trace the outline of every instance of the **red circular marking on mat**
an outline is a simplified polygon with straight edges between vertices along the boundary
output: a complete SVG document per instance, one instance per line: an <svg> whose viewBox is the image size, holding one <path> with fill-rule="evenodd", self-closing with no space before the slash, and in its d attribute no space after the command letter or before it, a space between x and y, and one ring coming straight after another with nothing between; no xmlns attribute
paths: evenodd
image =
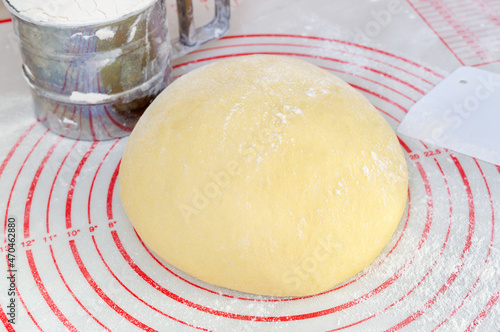
<svg viewBox="0 0 500 332"><path fill-rule="evenodd" d="M114 302L112 300L98 285L92 277L83 263L83 262L77 248L74 240L70 240L69 242L72 254L78 266L80 271L88 283L104 302L118 314L122 317L126 319L130 322L144 331L154 332L158 332L157 331L146 325L141 322L129 314L123 309Z"/></svg>
<svg viewBox="0 0 500 332"><path fill-rule="evenodd" d="M467 332L475 330L478 325L485 319L493 307L500 297L500 282L497 287L497 289L493 296L490 298L485 307L476 317L473 321L468 327L465 331Z"/></svg>
<svg viewBox="0 0 500 332"><path fill-rule="evenodd" d="M398 136L398 139L400 144L407 153L410 154L412 153L412 151L406 143Z"/></svg>
<svg viewBox="0 0 500 332"><path fill-rule="evenodd" d="M23 298L20 290L17 283L16 283L15 287L16 289L17 295L21 304L32 321L38 329L39 331L43 332L43 331L34 318L30 311L27 307L23 300ZM9 265L8 258L9 257L5 256L7 265L7 270L11 269L10 268ZM10 275L12 275L12 272L9 271ZM1 306L0 304L0 308L1 310Z"/></svg>
<svg viewBox="0 0 500 332"><path fill-rule="evenodd" d="M111 331L107 327L98 320L81 302L76 296L67 283L58 265L54 255L52 245L49 246L50 251L54 265L64 285L71 295L82 309L95 321L106 330ZM79 140L75 140L73 144L69 150L66 154L59 166L54 177L50 190L49 195L47 206L46 219L46 230L49 234L49 215L51 199L54 187L60 172L66 161L69 156L74 149L77 144L78 144Z"/></svg>
<svg viewBox="0 0 500 332"><path fill-rule="evenodd" d="M18 139L12 147L7 154L7 155L0 166L0 177L1 177L6 167L13 155L20 145L31 131L39 122L39 119L38 121L29 126Z"/></svg>
<svg viewBox="0 0 500 332"><path fill-rule="evenodd" d="M378 85L397 94L398 94L412 102L414 103L417 101L412 98L395 89L388 86L379 82L368 78L363 76L352 73L349 73L345 71L340 70L322 66L318 66L320 68L331 71L349 75L369 82L373 84ZM388 99L387 101L388 101L392 102L393 101ZM405 108L405 113L407 113L406 109Z"/></svg>
<svg viewBox="0 0 500 332"><path fill-rule="evenodd" d="M111 269L105 260L101 253L95 240L95 236L91 236L96 250L99 256L109 272L117 282L137 300L156 312L166 317L184 325L200 330L205 331L210 331L206 329L201 327L200 327L187 323L167 314L164 312L154 307L142 299L138 296L123 283L115 274Z"/></svg>
<svg viewBox="0 0 500 332"><path fill-rule="evenodd" d="M23 299L19 290L18 288L17 292L19 297L19 299L22 305L25 310L25 311L28 315L39 331L43 332L42 328L39 325L36 321L34 317L30 311L27 307Z"/></svg>
<svg viewBox="0 0 500 332"><path fill-rule="evenodd" d="M12 157L20 145L31 131L39 122L39 120L28 127L21 135L9 151L0 166L0 178ZM4 225L4 243L6 240L5 232L7 228L7 217L8 219L7 213L5 218Z"/></svg>
<svg viewBox="0 0 500 332"><path fill-rule="evenodd" d="M40 138L39 138L31 149L21 165L14 180L7 202L5 210L6 210L5 214L4 225L4 237L5 239L5 234L7 227L6 228L8 217L8 212L14 190L20 175L29 158L35 149L48 132L49 130L47 129Z"/></svg>
<svg viewBox="0 0 500 332"><path fill-rule="evenodd" d="M31 250L27 250L26 254L31 272L37 287L40 293L43 297L45 301L49 306L52 311L59 320L68 330L77 332L77 329L73 326L56 305L53 301L43 283L39 274L36 266L34 260Z"/></svg>
<svg viewBox="0 0 500 332"><path fill-rule="evenodd" d="M307 319L322 316L346 309L361 302L385 289L401 276L403 269L400 269L397 273L373 290L361 297L344 304L331 308L311 313L272 317L268 316L256 316L232 313L214 309L195 303L177 295L169 290L160 285L152 279L133 261L124 248L122 243L116 231L112 231L113 238L117 247L125 260L129 265L141 278L155 289L172 299L180 303L203 312L222 317L241 320L264 322L272 322L293 321Z"/></svg>
<svg viewBox="0 0 500 332"><path fill-rule="evenodd" d="M394 106L395 106L405 113L407 113L407 109L402 106L386 97L383 96L375 92L368 89L362 87L358 85L351 84L349 84L355 88L373 95L378 98L385 101ZM390 114L384 111L384 113L399 123L401 121Z"/></svg>
<svg viewBox="0 0 500 332"><path fill-rule="evenodd" d="M250 43L248 44L236 44L220 46L205 48L192 51L190 54L203 53L209 51L242 47L267 46L275 46L294 47L314 49L318 49L352 55L364 58L374 62L380 63L387 66L397 70L401 71L422 81L433 86L433 83L417 75L402 68L369 56L359 53L350 52L342 49L326 48L318 46L312 45L295 44L279 43Z"/></svg>
<svg viewBox="0 0 500 332"><path fill-rule="evenodd" d="M228 58L247 55L262 54L285 55L291 55L299 57L301 56L308 57L316 58L320 58L320 57L297 53L263 52L258 53L248 53L232 54L222 55L215 57L211 57L194 60L190 62L181 63L175 66L177 68L188 64L195 63L212 60L216 58ZM362 91L370 94L398 108L406 114L408 111L406 108L392 100L378 93L358 85L348 83L353 87ZM370 79L344 71L323 66L319 68L327 70L345 74L363 79L367 81L371 81ZM347 61L343 61L332 58L326 58L331 61L341 62L347 64L354 64ZM400 121L392 115L386 112L379 109L379 110L399 123ZM409 99L411 99L410 97L400 92L397 93ZM384 75L390 78L394 79L393 76ZM378 83L377 84L384 86L382 84Z"/></svg>
<svg viewBox="0 0 500 332"><path fill-rule="evenodd" d="M421 140L419 140L420 144L427 150L430 148L425 144L426 143Z"/></svg>
<svg viewBox="0 0 500 332"><path fill-rule="evenodd" d="M75 171L73 175L67 195L66 202L65 216L66 218L66 228L68 229L72 227L71 219L72 201L75 188L78 178L83 167L98 143L97 141L93 142L91 146L82 158Z"/></svg>
<svg viewBox="0 0 500 332"><path fill-rule="evenodd" d="M488 262L492 247L493 247L494 238L495 220L495 214L493 202L490 189L487 181L483 171L476 159L474 160L483 178L488 194L490 202L490 206L492 213L492 224L490 242L488 250L487 255L483 264L484 266ZM471 288L462 300L460 304L450 313L450 315L437 325L431 332L435 331L445 323L453 316L455 315L458 310L462 307L466 300L472 293L479 283L481 277L478 277L475 282Z"/></svg>
<svg viewBox="0 0 500 332"><path fill-rule="evenodd" d="M106 302L107 296L97 285L90 276L79 255L73 240L71 240L70 245L72 248L73 255L83 275L92 287L97 286L95 289L97 294L102 297L109 306L110 302ZM68 191L68 197L72 197L72 192L74 191L76 183L76 179L87 160L94 149L97 146L98 142L94 142L81 159L73 176L70 187ZM54 263L58 272L66 287L70 293L80 306L85 311L94 318L95 321L107 329L104 325L95 318L83 305L76 297L67 284L58 266L51 247L51 251ZM127 314L123 315L120 310L116 311L122 316L128 319L137 326L144 330L153 331L155 330L150 329L145 325L136 320ZM66 155L61 164L57 172L52 185L51 192L57 179L60 170L64 164L67 158L77 143L79 141L75 141L70 151ZM71 200L67 200L66 205L66 217L71 218ZM66 219L66 226L71 225L71 220ZM115 306L110 306L116 310L120 307ZM50 206L50 198L48 203ZM115 142L114 147L117 142ZM47 229L48 231L48 224Z"/></svg>
<svg viewBox="0 0 500 332"><path fill-rule="evenodd" d="M56 181L63 166L69 156L77 144L79 140L75 140L74 144L71 147L63 159L59 166L57 170L50 188L49 193L46 211L46 231L48 235L50 232L49 218L50 210L50 206L53 192Z"/></svg>
<svg viewBox="0 0 500 332"><path fill-rule="evenodd" d="M420 89L413 85L394 76L376 69L364 66L356 65L355 63L351 63L347 61L329 57L325 57L321 56L297 53L283 52L259 52L257 53L247 52L245 53L238 53L221 55L198 59L179 64L172 67L175 69L184 66L212 60L217 60L227 58L257 54L276 55L302 57L317 59L345 64L352 64L364 69L389 78L402 84L407 86L423 95L425 91Z"/></svg>
<svg viewBox="0 0 500 332"><path fill-rule="evenodd" d="M298 38L305 39L335 42L342 44L354 46L359 48L368 50L395 58L407 63L411 64L428 72L439 78L444 78L444 76L416 62L410 60L406 58L396 55L386 51L363 45L351 42L336 39L328 38L313 36L308 36L288 34L247 34L245 35L234 35L222 37L221 40L240 38L248 38L271 37Z"/></svg>
<svg viewBox="0 0 500 332"><path fill-rule="evenodd" d="M472 193L470 185L466 175L459 161L454 155L450 154L451 158L455 164L459 172L466 189L468 201L469 215L469 227L465 245L455 270L448 278L445 283L431 299L426 302L422 308L418 310L413 314L391 328L386 330L386 332L391 332L399 330L414 321L428 310L436 302L438 297L446 292L456 279L462 270L465 263L465 259L468 255L470 247L472 243L472 236L474 232L475 224L475 213Z"/></svg>
<svg viewBox="0 0 500 332"><path fill-rule="evenodd" d="M342 327L327 331L330 332L339 331L359 324L367 321L375 317L379 314L385 312L394 306L399 303L417 289L425 280L430 274L436 265L439 257L443 254L448 242L451 230L452 216L452 206L451 195L447 180L439 164L436 159L434 159L444 178L447 189L450 208L448 227L446 236L440 251L439 256L435 260L431 266L431 267L417 284L410 289L406 294L385 308L372 315L361 320ZM415 257L413 256L411 260Z"/></svg>
<svg viewBox="0 0 500 332"><path fill-rule="evenodd" d="M53 153L55 149L62 140L62 136L59 136L55 143L51 146L41 162L33 178L32 182L30 186L26 200L24 216L24 238L30 238L30 218L31 208L33 196L35 190L42 172L47 162Z"/></svg>
<svg viewBox="0 0 500 332"><path fill-rule="evenodd" d="M71 295L81 308L96 322L106 330L110 332L112 331L108 328L95 317L81 302L76 296L67 283L56 261L53 250L52 245L49 245L49 249L51 254L52 260L60 277L64 284L66 288Z"/></svg>
<svg viewBox="0 0 500 332"><path fill-rule="evenodd" d="M16 332L12 325L9 321L9 319L6 315L3 309L2 310L2 305L0 305L0 319L8 332Z"/></svg>
<svg viewBox="0 0 500 332"><path fill-rule="evenodd" d="M91 316L96 322L104 328L110 330L100 322L96 317L92 315L84 305L78 299L69 286L66 281L60 270L52 250L52 246L50 246L50 249L53 261L60 277L65 285L67 289L75 300L85 312ZM87 150L86 154L83 156L78 165L75 174L79 173L77 169L81 169L90 155L93 150L95 146L98 142L94 142L91 147ZM71 152L79 141L75 141L69 152L67 153L60 166L53 181L51 189L51 193L60 171L66 160ZM109 149L108 154L113 147L117 144L119 140ZM72 185L70 190L74 189L74 185ZM50 197L48 205L50 206ZM47 232L48 230L48 224L47 226ZM73 180L75 177L73 175Z"/></svg>
<svg viewBox="0 0 500 332"><path fill-rule="evenodd" d="M140 322L124 311L113 302L111 300L97 285L88 272L81 259L75 245L74 240L70 240L70 244L73 255L83 275L99 296L113 309L119 313L123 317L127 319L135 325L146 331L155 331ZM78 176L84 164L94 149L98 142L94 142L81 159L73 176L70 187L68 191L68 198L73 196L69 193L73 191L76 183L75 180ZM64 283L74 298L88 314L88 311L77 298L66 283L59 269L55 259L53 256L54 263ZM65 157L57 173L58 175L59 171L69 155L70 151ZM71 200L69 203L69 218L71 218ZM68 218L68 200L66 206L66 215ZM101 325L102 325L97 319L93 319ZM77 144L76 140L72 148ZM56 176L53 183L55 183L57 176ZM68 226L68 219L65 220ZM71 220L69 220L69 225L71 225ZM50 206L50 199L49 204Z"/></svg>
<svg viewBox="0 0 500 332"><path fill-rule="evenodd" d="M108 189L107 197L106 202L106 207L108 220L113 220L112 201L114 189L118 177L121 161L121 159L119 163L118 163L112 176L110 182Z"/></svg>
<svg viewBox="0 0 500 332"><path fill-rule="evenodd" d="M253 53L229 54L214 57L204 58L178 64L173 67L176 68L187 65L192 63L196 63L204 61L208 61L217 58L226 58L239 56L243 55L262 54L267 54L288 55L309 57L316 58L322 58L322 57L305 54L290 53L268 52L257 52ZM370 94L398 108L406 114L409 111L404 107L391 99L373 91L357 85L349 84L353 87L362 91ZM356 77L363 79L367 81L374 82L374 81L359 75L355 75L341 70L325 67L319 67L327 70L341 73ZM377 82L374 83L385 87L411 100L414 100L406 95L382 84ZM400 120L393 116L393 115L378 108L380 111L400 124ZM354 64L347 61L331 58L324 58L324 59L343 63L348 64ZM401 83L402 81L395 78L394 76L387 74L383 76L386 76ZM372 68L362 67L369 70L376 70Z"/></svg>
<svg viewBox="0 0 500 332"><path fill-rule="evenodd" d="M121 137L114 142L114 143L108 150L99 165L96 171L92 180L89 192L87 208L88 218L88 223L91 224L91 214L90 209L92 196L94 184L98 174L104 162L107 158L110 153L121 140Z"/></svg>
<svg viewBox="0 0 500 332"><path fill-rule="evenodd" d="M417 246L419 250L420 250L427 238L430 231L431 223L433 216L433 203L432 192L429 180L420 162L416 162L415 164L423 180L427 199L427 209L426 222L424 226L423 234L426 236L421 237Z"/></svg>
<svg viewBox="0 0 500 332"><path fill-rule="evenodd" d="M209 330L193 325L178 319L165 313L149 304L143 300L127 287L121 281L114 273L109 266L102 255L100 251L94 236L92 236L92 240L94 244L96 251L104 264L110 273L121 286L126 290L135 298L153 310L168 318L187 326L200 330L205 331L209 331ZM108 199L106 200L106 204L108 213L109 219L113 219L111 207L112 207L112 195L118 174L120 161L113 174L110 185L111 190L108 190ZM90 213L90 205L92 192L94 183L103 163L113 149L121 139L118 139L108 150L103 159L96 170L92 182L88 200L88 212L89 224L91 224Z"/></svg>

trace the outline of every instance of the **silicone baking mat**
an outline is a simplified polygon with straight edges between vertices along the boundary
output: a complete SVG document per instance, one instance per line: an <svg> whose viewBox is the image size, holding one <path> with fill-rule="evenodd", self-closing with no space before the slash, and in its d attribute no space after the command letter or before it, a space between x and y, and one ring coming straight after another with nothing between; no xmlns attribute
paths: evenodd
<svg viewBox="0 0 500 332"><path fill-rule="evenodd" d="M0 24L0 138L0 212L4 240L0 284L0 319L6 331L327 331L500 331L500 239L498 227L500 204L500 167L403 136L399 138L407 159L410 179L408 206L397 230L387 247L367 269L332 290L314 296L282 299L249 295L209 285L184 274L155 256L135 233L122 208L117 189L118 168L126 139L97 142L73 141L48 132L35 118L28 88L21 76L19 56L10 22ZM421 17L424 4L437 5L435 1L411 3L400 1L394 11L390 1L321 1L241 0L233 3L233 26L230 35L174 62L174 74L178 76L206 63L219 59L257 53L288 55L309 61L343 78L367 97L395 129L413 104L469 56L449 49L433 26ZM8 245L9 223L15 221L16 247L14 265L9 267ZM197 2L197 16L211 11L211 3ZM10 300L15 300L16 324L9 324ZM485 60L476 54L470 64L480 64ZM483 12L483 20L488 23L493 19ZM496 69L494 62L484 68Z"/></svg>
<svg viewBox="0 0 500 332"><path fill-rule="evenodd" d="M418 1L410 0L410 4L446 46L457 60L464 65L475 66L479 66L500 61L500 39L497 38L500 34L500 2L480 0L472 1Z"/></svg>

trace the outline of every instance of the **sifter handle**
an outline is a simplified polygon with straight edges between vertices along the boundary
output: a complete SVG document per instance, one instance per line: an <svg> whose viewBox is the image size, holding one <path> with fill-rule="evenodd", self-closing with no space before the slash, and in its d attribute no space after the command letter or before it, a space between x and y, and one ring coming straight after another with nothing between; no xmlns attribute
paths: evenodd
<svg viewBox="0 0 500 332"><path fill-rule="evenodd" d="M192 0L177 0L178 17L179 25L179 37L172 41L173 53L172 55L174 59L186 54L204 44L210 41L220 38L229 30L230 24L230 0L215 0L215 11L214 18L207 24L198 28L195 27L194 20Z"/></svg>

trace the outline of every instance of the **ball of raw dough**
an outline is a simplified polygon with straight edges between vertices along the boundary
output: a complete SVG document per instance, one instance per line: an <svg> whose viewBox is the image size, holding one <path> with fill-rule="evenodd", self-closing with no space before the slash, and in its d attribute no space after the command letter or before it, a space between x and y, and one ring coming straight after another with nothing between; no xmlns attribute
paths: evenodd
<svg viewBox="0 0 500 332"><path fill-rule="evenodd" d="M405 208L408 181L405 159L394 132L379 113L362 95L336 76L311 64L294 58L264 55L254 55L229 59L207 65L184 75L164 90L144 114L129 138L121 164L119 178L120 195L126 212L138 233L147 245L167 262L187 273L209 283L248 293L279 296L301 296L322 292L358 273L373 261L387 243L395 230Z"/></svg>

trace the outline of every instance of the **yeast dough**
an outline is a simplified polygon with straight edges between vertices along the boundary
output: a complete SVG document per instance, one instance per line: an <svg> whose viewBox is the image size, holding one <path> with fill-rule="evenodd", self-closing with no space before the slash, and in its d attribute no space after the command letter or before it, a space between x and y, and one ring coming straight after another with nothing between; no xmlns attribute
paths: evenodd
<svg viewBox="0 0 500 332"><path fill-rule="evenodd" d="M348 279L368 266L388 243L401 218L406 204L408 179L405 159L395 133L378 111L360 93L336 76L307 62L293 58L267 55L253 55L233 58L209 64L186 74L167 87L146 111L129 138L120 167L119 186L122 203L133 225L145 243L168 263L205 282L248 293L278 296L302 296L323 292Z"/></svg>

